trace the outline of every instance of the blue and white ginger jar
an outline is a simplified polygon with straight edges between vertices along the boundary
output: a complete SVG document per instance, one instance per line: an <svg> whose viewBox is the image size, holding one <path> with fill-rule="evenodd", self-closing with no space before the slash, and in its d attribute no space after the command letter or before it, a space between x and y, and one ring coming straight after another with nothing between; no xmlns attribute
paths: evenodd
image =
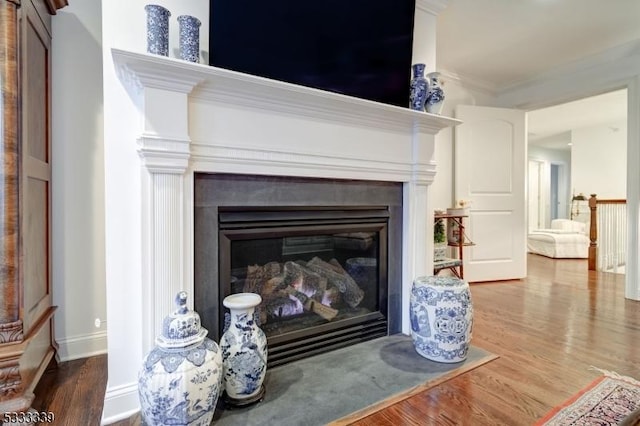
<svg viewBox="0 0 640 426"><path fill-rule="evenodd" d="M220 341L224 371L223 380L227 403L240 406L259 401L264 395L263 383L267 368L267 338L263 331L259 328L254 319L255 307L262 302L260 295L252 293L238 293L225 297L222 304L230 310L230 323L228 328L223 334Z"/></svg>
<svg viewBox="0 0 640 426"><path fill-rule="evenodd" d="M156 338L156 346L145 358L138 377L138 386L142 418L146 426L175 425L203 426L211 424L222 384L222 354L217 344L207 337L207 330L202 328L199 315L187 308L187 292L181 292L176 296L177 310L164 319L162 334Z"/></svg>
<svg viewBox="0 0 640 426"><path fill-rule="evenodd" d="M462 362L466 359L472 335L473 309L469 285L463 280L453 277L426 276L416 278L413 283L410 299L410 311L411 335L416 351L422 356L433 361L448 363Z"/></svg>

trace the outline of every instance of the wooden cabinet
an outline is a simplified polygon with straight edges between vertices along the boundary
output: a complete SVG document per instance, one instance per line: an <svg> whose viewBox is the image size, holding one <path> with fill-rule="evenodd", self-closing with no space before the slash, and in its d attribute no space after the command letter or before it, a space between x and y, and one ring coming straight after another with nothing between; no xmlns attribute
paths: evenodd
<svg viewBox="0 0 640 426"><path fill-rule="evenodd" d="M33 390L55 353L53 334L53 318L51 268L51 91L50 64L51 14L66 4L66 0L0 0L0 82L1 86L0 109L0 207L3 211L0 215L0 273L2 280L0 284L0 412L26 410L34 399Z"/></svg>
<svg viewBox="0 0 640 426"><path fill-rule="evenodd" d="M448 240L448 245L454 248L453 252L455 257L448 257L442 260L434 261L434 275L435 275L444 270L449 270L457 277L463 279L464 277L464 266L463 262L464 258L464 247L466 246L473 245L473 243L467 240L465 231L464 220L469 216L464 215L434 214L434 221L442 219L446 220L448 229L452 226L456 227L455 234L455 241Z"/></svg>

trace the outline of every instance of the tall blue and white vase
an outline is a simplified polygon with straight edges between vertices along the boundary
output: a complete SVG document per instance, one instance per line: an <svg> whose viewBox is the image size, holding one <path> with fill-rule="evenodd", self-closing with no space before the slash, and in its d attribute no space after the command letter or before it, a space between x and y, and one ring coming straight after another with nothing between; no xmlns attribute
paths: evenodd
<svg viewBox="0 0 640 426"><path fill-rule="evenodd" d="M208 333L206 329L202 328L199 315L187 308L187 292L179 292L176 298L178 308L163 320L162 334L156 338L156 346L145 358L138 376L138 390L141 407L141 414L144 424L148 426L173 425L208 426L212 421L222 385L222 353L217 344L206 337Z"/></svg>
<svg viewBox="0 0 640 426"><path fill-rule="evenodd" d="M260 295L252 293L238 293L225 297L222 304L230 310L230 324L227 330L223 333L220 343L224 370L223 379L225 394L224 400L231 406L243 406L259 401L263 398L265 391L263 384L267 369L267 339L263 331L259 328L254 319L254 310L262 301Z"/></svg>
<svg viewBox="0 0 640 426"><path fill-rule="evenodd" d="M427 98L426 103L426 111L430 113L436 114L440 114L442 110L443 104L445 99L445 95L443 90L441 86L440 76L440 72L432 72L427 74L427 78L429 82L429 86Z"/></svg>
<svg viewBox="0 0 640 426"><path fill-rule="evenodd" d="M424 75L425 68L425 64L417 63L412 66L413 76L410 82L410 108L413 110L424 111L428 93L428 82Z"/></svg>
<svg viewBox="0 0 640 426"><path fill-rule="evenodd" d="M454 277L425 276L416 278L413 283L410 298L410 313L411 335L416 351L422 356L430 360L445 363L453 363L460 362L466 359L472 335L473 309L469 285L464 280Z"/></svg>
<svg viewBox="0 0 640 426"><path fill-rule="evenodd" d="M200 52L199 45L199 34L201 22L195 17L187 15L182 15L177 18L179 25L179 50L181 59L192 62L199 62L199 56Z"/></svg>
<svg viewBox="0 0 640 426"><path fill-rule="evenodd" d="M169 10L159 5L151 4L145 6L147 17L147 52L149 53L168 56L169 46L169 18L171 14Z"/></svg>

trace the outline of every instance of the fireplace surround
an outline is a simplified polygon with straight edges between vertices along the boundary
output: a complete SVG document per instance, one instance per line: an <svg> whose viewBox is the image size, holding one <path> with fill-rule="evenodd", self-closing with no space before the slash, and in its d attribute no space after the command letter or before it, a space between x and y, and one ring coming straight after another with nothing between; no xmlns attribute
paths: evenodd
<svg viewBox="0 0 640 426"><path fill-rule="evenodd" d="M435 175L435 136L441 129L458 124L458 120L276 81L165 57L112 49L118 74L140 112L142 128L137 140L137 150L142 166L139 182L141 193L139 198L142 230L141 249L137 256L141 263L143 308L142 313L143 350L150 348L176 293L181 290L194 291L194 243L195 235L194 214L195 176L200 173L387 182L402 186L401 285L399 310L400 330L409 332L408 311L408 295L413 277L426 274L432 269L432 222L428 191Z"/></svg>
<svg viewBox="0 0 640 426"><path fill-rule="evenodd" d="M218 340L223 330L225 310L222 299L231 293L254 292L262 295L259 319L268 338L270 355L269 361L271 366L340 347L399 332L401 327L402 249L402 184L391 182L245 175L196 173L194 190L194 291L195 309L199 312L211 338Z"/></svg>
<svg viewBox="0 0 640 426"><path fill-rule="evenodd" d="M173 298L178 291L185 290L191 294L195 292L195 176L199 173L387 182L402 187L400 277L399 301L393 307L400 332L409 333L409 292L413 277L428 274L432 267L432 209L428 194L436 172L434 157L437 133L442 129L459 124L458 120L247 75L174 59L112 48L111 53L118 80L108 97L117 98L119 122L108 127L109 144L105 144L105 163L113 172L107 176L106 192L109 205L107 220L107 300L110 380L105 401L105 419L137 407L136 375L138 366L130 361L149 351L167 313L173 310ZM122 306L129 306L128 315L121 316Z"/></svg>

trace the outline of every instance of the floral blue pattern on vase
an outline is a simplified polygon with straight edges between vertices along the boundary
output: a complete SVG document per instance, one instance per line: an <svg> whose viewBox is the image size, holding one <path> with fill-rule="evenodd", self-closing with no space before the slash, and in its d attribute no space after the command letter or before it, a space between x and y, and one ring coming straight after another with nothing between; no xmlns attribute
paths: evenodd
<svg viewBox="0 0 640 426"><path fill-rule="evenodd" d="M427 80L424 75L425 68L425 64L420 63L412 65L413 73L413 77L410 82L410 109L418 111L424 111L425 105L427 98L429 85Z"/></svg>
<svg viewBox="0 0 640 426"><path fill-rule="evenodd" d="M147 27L146 31L147 43L147 52L164 56L168 56L169 46L169 18L171 15L170 11L160 5L151 4L144 6L147 14Z"/></svg>
<svg viewBox="0 0 640 426"><path fill-rule="evenodd" d="M187 297L186 292L181 292L175 297L179 308L164 319L162 335L156 337L156 347L147 354L138 376L138 390L141 407L141 415L145 425L149 426L172 425L203 426L211 424L222 384L222 353L216 343L206 337L208 331L200 326L200 318L197 313L189 310L186 305Z"/></svg>
<svg viewBox="0 0 640 426"><path fill-rule="evenodd" d="M197 18L187 15L182 15L177 18L179 25L179 50L181 59L192 62L199 62L200 45L199 40L199 30L201 23Z"/></svg>
<svg viewBox="0 0 640 426"><path fill-rule="evenodd" d="M226 397L234 403L241 405L243 400L254 402L264 391L262 385L267 371L267 340L265 334L258 326L254 318L255 307L262 302L260 295L252 293L237 293L226 297L223 301L224 306L230 310L230 323L228 328L224 333L220 341L224 371L223 380Z"/></svg>
<svg viewBox="0 0 640 426"><path fill-rule="evenodd" d="M444 91L441 86L440 77L440 72L432 72L427 74L427 78L429 82L429 86L427 98L426 103L426 111L430 113L436 114L440 114L441 112L445 97Z"/></svg>
<svg viewBox="0 0 640 426"><path fill-rule="evenodd" d="M473 308L468 284L463 280L453 277L426 276L416 278L413 283L410 299L410 313L411 335L416 351L422 356L433 361L448 363L462 362L466 359L472 334Z"/></svg>

